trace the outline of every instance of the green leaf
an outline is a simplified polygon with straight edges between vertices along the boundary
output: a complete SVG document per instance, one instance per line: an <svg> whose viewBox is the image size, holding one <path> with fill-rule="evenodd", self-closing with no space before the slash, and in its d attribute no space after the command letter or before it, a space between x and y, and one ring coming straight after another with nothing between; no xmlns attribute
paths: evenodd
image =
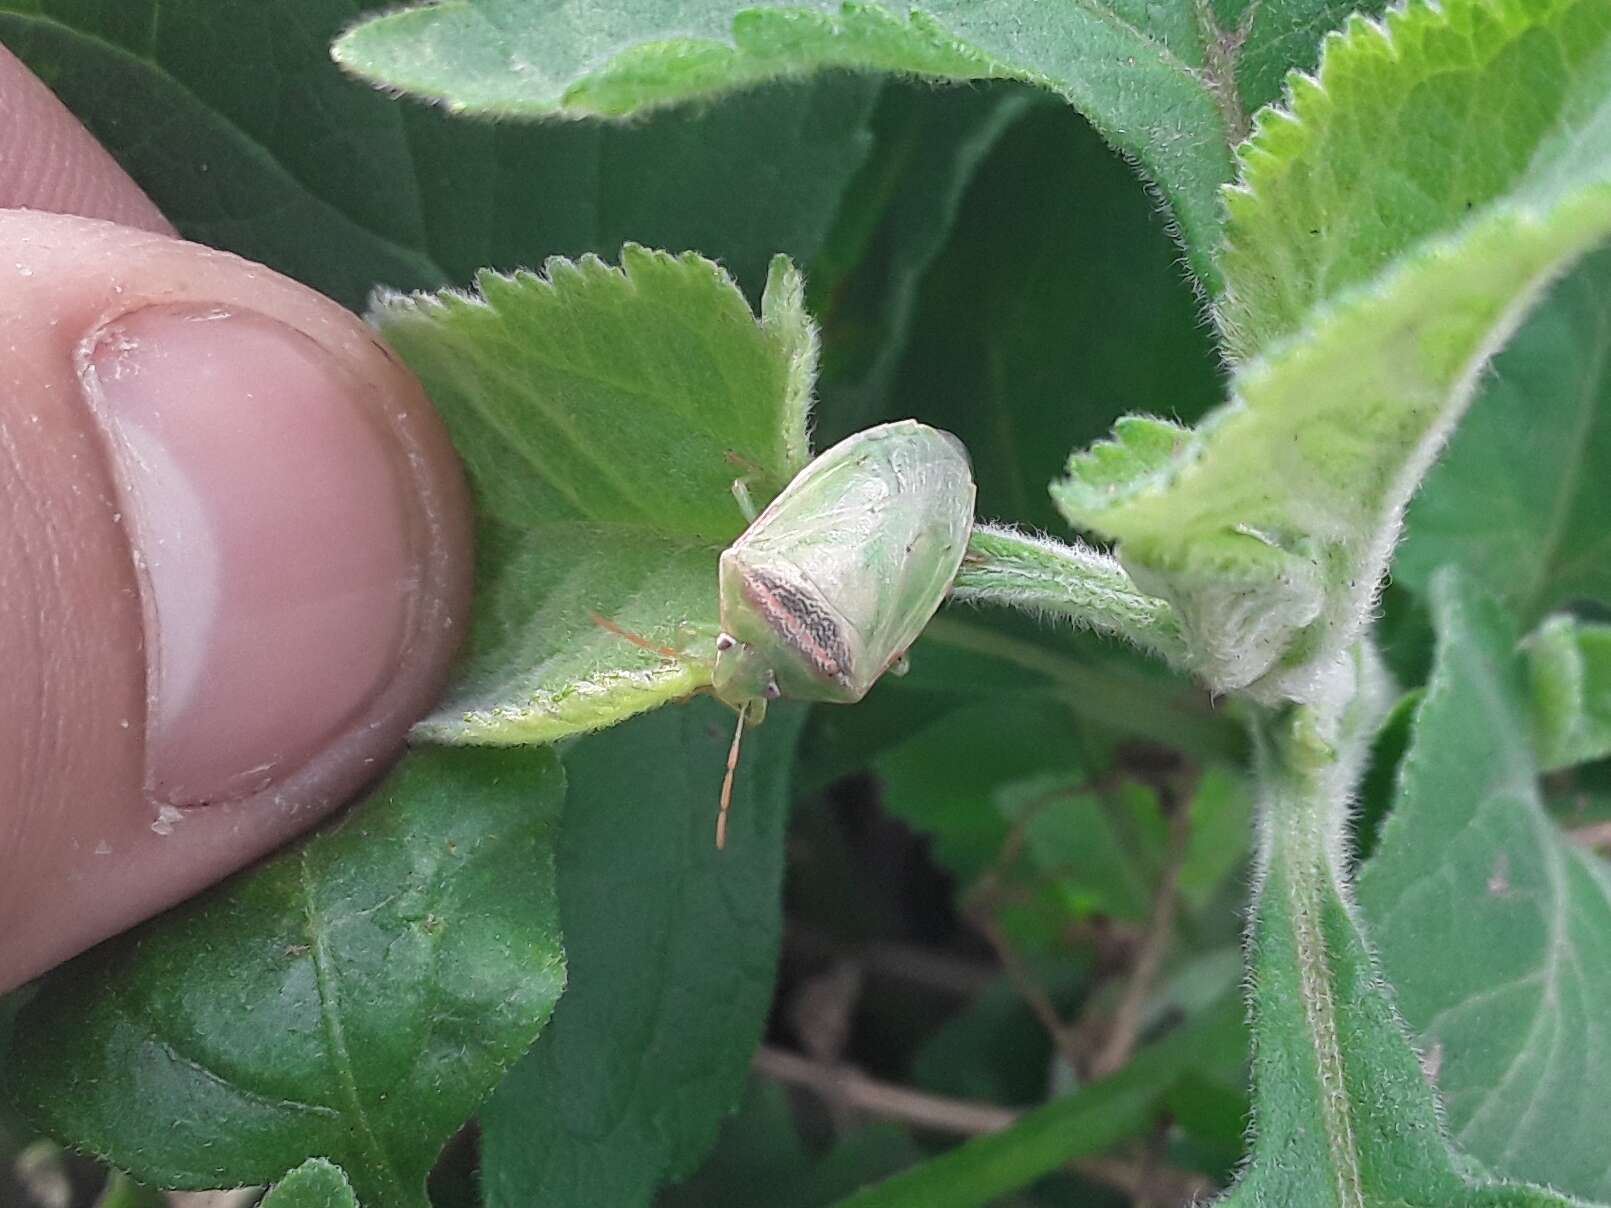
<svg viewBox="0 0 1611 1208"><path fill-rule="evenodd" d="M1549 618L1524 644L1531 692L1534 744L1541 770L1547 772L1611 757L1611 625L1583 623L1565 615Z"/></svg>
<svg viewBox="0 0 1611 1208"><path fill-rule="evenodd" d="M1228 403L1164 455L1166 431L1153 424L1122 434L1120 450L1077 457L1056 493L1068 519L1119 542L1119 557L1140 585L1176 605L1203 678L1220 690L1248 689L1261 699L1304 698L1361 631L1397 535L1403 507L1463 410L1484 364L1555 276L1611 229L1611 13L1596 0L1452 0L1392 11L1381 25L1357 19L1327 44L1316 78L1295 78L1289 110L1266 110L1242 153L1243 182L1228 194L1230 226L1221 319L1240 364Z"/></svg>
<svg viewBox="0 0 1611 1208"><path fill-rule="evenodd" d="M1236 138L1210 80L1206 48L1220 36L1193 19L1207 8L1183 6L1168 14L1124 2L1065 8L1050 23L1035 0L999 0L985 6L956 0L929 0L900 14L874 5L821 0L766 4L745 0L686 0L647 8L590 12L585 22L568 19L553 8L498 0L414 8L376 18L350 31L335 44L337 62L391 87L445 100L456 109L510 116L570 113L622 116L649 107L829 67L872 69L958 80L1017 79L1051 88L1080 109L1122 150L1137 157L1169 195L1205 272L1221 226L1216 188L1231 175L1229 144ZM1122 81L1111 64L1125 63Z"/></svg>
<svg viewBox="0 0 1611 1208"><path fill-rule="evenodd" d="M338 1166L325 1159L316 1157L310 1159L289 1173L272 1188L259 1204L258 1208L360 1208L345 1172Z"/></svg>
<svg viewBox="0 0 1611 1208"><path fill-rule="evenodd" d="M1039 0L932 0L891 6L834 0L692 0L588 11L584 21L554 4L534 5L516 0L454 0L379 16L349 31L334 47L338 62L389 87L443 100L455 110L511 115L586 114L620 116L660 105L831 67L869 69L955 80L1017 79L1045 87L1078 108L1118 150L1137 159L1170 200L1199 276L1214 281L1212 258L1223 226L1217 188L1231 176L1230 146L1243 137L1251 109L1268 98L1270 74L1309 65L1314 43L1292 34L1326 29L1350 8L1333 0L1285 0L1262 22L1251 7L1234 15L1246 28L1218 27L1209 3L1157 5L1115 0L1047 9ZM1246 77L1238 72L1238 53L1259 61Z"/></svg>
<svg viewBox="0 0 1611 1208"><path fill-rule="evenodd" d="M108 1171L105 1185L95 1202L94 1208L169 1208L171 1202L165 1193L155 1188L138 1183L119 1171Z"/></svg>
<svg viewBox="0 0 1611 1208"><path fill-rule="evenodd" d="M1437 661L1416 718L1412 743L1401 765L1395 803L1382 828L1377 852L1362 870L1359 891L1372 936L1405 1018L1418 1035L1444 1102L1449 1130L1467 1152L1501 1174L1544 1182L1582 1196L1611 1199L1603 1123L1611 1113L1611 1027L1602 1006L1611 996L1611 875L1601 860L1566 840L1544 812L1531 749L1526 665L1514 652L1514 632L1501 612L1449 571L1433 580L1432 596L1439 634Z"/></svg>
<svg viewBox="0 0 1611 1208"><path fill-rule="evenodd" d="M864 1189L838 1203L837 1208L982 1208L1079 1158L1100 1152L1118 1141L1149 1130L1171 1089L1201 1072L1240 1066L1245 1050L1245 1034L1237 1005L1228 999L1172 1033L1146 1047L1114 1075L1079 1089L1027 1114L1002 1132L976 1137L930 1161Z"/></svg>
<svg viewBox="0 0 1611 1208"><path fill-rule="evenodd" d="M1448 1206L1564 1206L1572 1202L1553 1191L1494 1182L1449 1146L1436 1098L1369 947L1343 880L1348 802L1373 731L1383 712L1386 686L1365 656L1346 664L1323 706L1286 710L1260 730L1262 872L1250 941L1254 1015L1254 1137L1250 1161L1225 1203L1238 1208L1333 1204L1337 1208L1417 1204ZM1411 994L1425 968L1414 968L1395 984ZM1421 842L1447 848L1450 833L1440 829ZM1443 941L1466 921L1444 915ZM1417 913L1415 925L1430 939L1429 919Z"/></svg>
<svg viewBox="0 0 1611 1208"><path fill-rule="evenodd" d="M1393 561L1394 580L1425 593L1434 572L1446 562L1458 563L1470 579L1504 600L1527 623L1551 609L1587 599L1611 604L1611 496L1603 485L1611 460L1611 251L1590 256L1559 284L1496 360L1470 412L1408 511L1405 542Z"/></svg>
<svg viewBox="0 0 1611 1208"><path fill-rule="evenodd" d="M768 710L766 723L747 736L733 799L727 850L714 848L714 823L733 713L704 698L684 708L663 710L572 746L565 757L570 789L559 846L560 908L565 925L570 984L549 1028L529 1055L516 1066L483 1111L483 1188L489 1208L629 1208L647 1203L657 1184L691 1173L714 1140L721 1120L736 1104L771 1001L781 922L780 893L789 776L804 709L783 703Z"/></svg>
<svg viewBox="0 0 1611 1208"><path fill-rule="evenodd" d="M132 0L88 5L78 0L0 0L0 41L43 77L188 238L260 260L359 310L375 285L411 290L464 281L483 266L511 268L591 251L613 257L625 240L700 250L723 261L752 294L758 292L771 256L780 251L807 262L824 240L841 193L871 148L868 119L879 82L840 75L760 90L728 103L617 127L573 124L527 127L468 122L381 95L340 72L328 56L331 38L363 12L386 5L337 0L160 0Z"/></svg>
<svg viewBox="0 0 1611 1208"><path fill-rule="evenodd" d="M1146 921L1151 909L1156 878L1161 871L1167 828L1155 793L1136 783L1124 783L1109 793L1092 790L1085 776L1045 775L1007 785L994 794L996 808L1023 833L1024 855L1039 879L1050 883L1072 919L1098 914L1134 923Z"/></svg>
<svg viewBox="0 0 1611 1208"><path fill-rule="evenodd" d="M445 751L412 754L365 802L332 826L225 886L87 954L52 975L19 1015L7 1087L29 1116L54 1134L154 1184L191 1189L269 1183L310 1156L326 1156L346 1169L362 1202L375 1208L425 1204L425 1177L439 1149L543 1027L564 983L551 853L564 783L551 753Z"/></svg>
<svg viewBox="0 0 1611 1208"><path fill-rule="evenodd" d="M742 1109L724 1124L718 1145L705 1165L687 1181L667 1189L655 1200L656 1208L756 1208L758 1188L765 1187L765 1208L822 1208L862 1184L911 1165L921 1153L906 1130L888 1122L861 1127L835 1140L833 1147L820 1157L807 1148L796 1129L788 1091L784 1087L752 1078Z"/></svg>
<svg viewBox="0 0 1611 1208"><path fill-rule="evenodd" d="M1036 770L1074 774L1079 765L1075 720L1059 702L1026 698L982 701L958 709L913 734L878 758L873 767L883 783L882 808L932 838L935 859L967 882L980 875L1001 847L1009 829L1007 819L991 805L995 790Z"/></svg>
<svg viewBox="0 0 1611 1208"><path fill-rule="evenodd" d="M1133 172L1079 116L1053 103L1031 110L1009 130L978 172L957 218L955 232L922 283L911 344L894 379L893 415L914 414L960 436L974 461L981 516L1051 532L1063 524L1044 486L1062 470L1069 449L1097 438L1122 411L1166 403L1174 414L1193 420L1222 396L1220 362L1162 215Z"/></svg>
<svg viewBox="0 0 1611 1208"><path fill-rule="evenodd" d="M802 307L802 280L785 259L775 262L758 321L732 280L714 263L691 253L678 257L627 245L618 270L594 258L549 261L545 276L480 274L479 295L391 296L380 300L372 318L423 382L443 415L472 480L483 522L474 620L464 672L444 704L418 730L436 741L490 743L541 742L608 725L709 684L711 652L689 645L717 628L717 555L745 526L731 484L742 477L758 505L770 500L807 460L806 426L816 353L815 332ZM631 642L627 634L669 650L688 648L687 657L662 656Z"/></svg>
<svg viewBox="0 0 1611 1208"><path fill-rule="evenodd" d="M901 382L902 361L917 322L924 278L951 234L968 187L1003 134L1041 97L1034 90L1010 84L941 90L919 84L885 84L873 122L874 149L844 195L835 225L809 270L808 303L823 328L823 360L814 428L818 446L828 447L852 433L883 420L903 417L893 397ZM909 411L934 418L930 407Z"/></svg>

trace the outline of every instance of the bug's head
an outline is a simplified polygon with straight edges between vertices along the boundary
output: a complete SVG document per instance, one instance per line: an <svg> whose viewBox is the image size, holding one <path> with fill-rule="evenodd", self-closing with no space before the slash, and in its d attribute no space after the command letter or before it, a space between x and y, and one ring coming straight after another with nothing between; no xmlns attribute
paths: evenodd
<svg viewBox="0 0 1611 1208"><path fill-rule="evenodd" d="M775 672L770 661L757 648L726 633L721 633L716 640L716 657L712 680L713 690L719 699L736 708L748 708L749 722L754 725L761 720L767 704L781 695Z"/></svg>

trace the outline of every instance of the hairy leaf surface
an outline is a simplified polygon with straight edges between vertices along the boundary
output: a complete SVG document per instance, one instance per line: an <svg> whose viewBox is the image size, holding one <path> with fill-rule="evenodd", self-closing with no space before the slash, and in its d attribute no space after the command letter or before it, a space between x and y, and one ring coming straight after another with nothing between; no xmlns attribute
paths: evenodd
<svg viewBox="0 0 1611 1208"><path fill-rule="evenodd" d="M258 1208L360 1208L349 1181L340 1167L322 1158L310 1158L278 1182L261 1201Z"/></svg>
<svg viewBox="0 0 1611 1208"><path fill-rule="evenodd" d="M1262 727L1260 749L1262 868L1250 938L1254 1036L1254 1126L1251 1159L1224 1203L1231 1208L1281 1208L1297 1204L1351 1208L1419 1204L1466 1208L1563 1208L1574 1201L1544 1188L1504 1183L1481 1171L1449 1143L1430 1082L1378 967L1344 881L1344 835L1348 805L1372 732L1385 709L1385 686L1368 655L1352 660L1352 682L1333 681L1333 695L1321 706L1285 710Z"/></svg>
<svg viewBox="0 0 1611 1208"><path fill-rule="evenodd" d="M1515 654L1514 630L1499 610L1448 571L1434 580L1433 599L1439 634L1438 654L1375 855L1360 873L1359 894L1373 938L1406 1020L1418 1035L1457 1142L1492 1170L1598 1199L1611 1199L1611 1164L1604 1142L1604 1120L1611 1115L1611 1025L1602 1006L1611 996L1611 875L1601 859L1566 840L1545 812L1536 781L1525 662Z"/></svg>
<svg viewBox="0 0 1611 1208"><path fill-rule="evenodd" d="M1231 220L1222 323L1240 363L1230 401L1190 434L1140 420L1113 445L1075 458L1056 495L1068 519L1118 541L1121 558L1140 584L1179 608L1202 676L1220 690L1248 689L1264 699L1305 698L1360 631L1399 531L1403 508L1471 396L1479 371L1556 276L1611 229L1611 10L1596 0L1455 0L1392 11L1380 24L1357 18L1328 44L1316 77L1295 79L1289 109L1265 111L1242 154L1243 182L1228 194ZM1452 128L1453 113L1474 115Z"/></svg>
<svg viewBox="0 0 1611 1208"><path fill-rule="evenodd" d="M776 261L759 318L719 266L694 254L675 257L628 245L619 270L593 258L549 261L545 276L480 274L478 295L392 296L380 300L373 319L424 383L442 413L470 474L483 520L475 611L466 668L447 701L418 731L436 741L492 743L541 742L608 725L708 684L717 618L717 556L746 523L731 488L742 477L757 505L770 500L806 461L806 426L816 353L815 332L803 309L801 279L785 260ZM645 649L631 638L687 653L675 657Z"/></svg>

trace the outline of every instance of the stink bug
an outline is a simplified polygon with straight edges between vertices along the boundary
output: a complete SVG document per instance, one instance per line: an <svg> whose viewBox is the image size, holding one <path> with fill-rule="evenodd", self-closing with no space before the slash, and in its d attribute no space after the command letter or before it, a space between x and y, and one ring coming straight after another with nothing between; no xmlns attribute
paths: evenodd
<svg viewBox="0 0 1611 1208"><path fill-rule="evenodd" d="M779 698L846 703L859 701L880 677L898 663L943 602L961 565L973 522L975 487L966 450L955 436L909 419L855 433L810 462L719 558L720 632L713 675L713 692L739 714L722 790L716 842L724 847L733 778L744 726L761 722L768 702Z"/></svg>

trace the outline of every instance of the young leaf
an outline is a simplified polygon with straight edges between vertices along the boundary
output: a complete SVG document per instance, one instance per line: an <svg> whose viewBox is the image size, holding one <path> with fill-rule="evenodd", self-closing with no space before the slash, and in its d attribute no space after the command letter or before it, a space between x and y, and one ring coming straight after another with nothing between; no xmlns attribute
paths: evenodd
<svg viewBox="0 0 1611 1208"><path fill-rule="evenodd" d="M758 320L730 278L715 263L692 254L676 257L628 245L618 270L594 258L549 261L545 276L480 274L479 295L389 296L378 302L373 319L421 379L446 420L473 482L483 520L476 608L464 672L446 703L418 729L434 741L487 743L542 742L607 725L708 684L713 650L692 645L715 634L717 556L746 524L731 487L742 478L757 506L774 496L807 460L806 426L816 353L815 332L803 309L801 278L785 260L775 261ZM681 658L643 649L626 635L680 652Z"/></svg>
<svg viewBox="0 0 1611 1208"><path fill-rule="evenodd" d="M1550 295L1499 356L1470 412L1407 512L1404 543L1393 559L1393 580L1425 593L1437 568L1457 562L1470 580L1502 599L1527 624L1549 611L1584 599L1611 603L1611 494L1604 486L1611 450L1611 251L1587 257Z"/></svg>
<svg viewBox="0 0 1611 1208"><path fill-rule="evenodd" d="M1611 996L1611 875L1601 859L1567 841L1544 811L1530 739L1527 675L1508 620L1451 571L1433 580L1432 597L1439 635L1437 659L1400 769L1396 800L1382 828L1377 852L1360 873L1359 894L1384 970L1397 989L1397 1002L1416 1034L1444 1103L1449 1131L1468 1153L1503 1175L1537 1180L1576 1194L1611 1200L1603 1122L1611 1115L1611 1025L1602 1006Z"/></svg>
<svg viewBox="0 0 1611 1208"><path fill-rule="evenodd" d="M1560 614L1547 620L1524 644L1532 702L1534 745L1541 771L1552 771L1611 757L1611 625L1585 623Z"/></svg>
<svg viewBox="0 0 1611 1208"><path fill-rule="evenodd" d="M1237 53L1250 53L1263 61L1247 78L1253 106L1266 99L1271 67L1303 66L1314 42L1292 36L1295 31L1327 29L1351 7L1331 0L1284 0L1263 22L1246 6L1244 28L1221 29L1209 4L1155 5L1113 0L1049 8L1038 0L932 0L888 6L851 0L682 0L677 4L590 9L584 21L517 0L463 0L381 15L353 28L335 44L338 62L386 86L442 100L452 109L501 115L590 114L612 116L825 68L860 68L956 80L1019 79L1050 89L1076 107L1121 151L1136 158L1170 199L1200 277L1214 280L1211 257L1223 229L1217 189L1231 174L1230 146L1243 136L1251 106L1238 89Z"/></svg>
<svg viewBox="0 0 1611 1208"><path fill-rule="evenodd" d="M1228 194L1231 226L1221 318L1234 352L1246 358L1232 382L1232 400L1165 452L1166 430L1154 423L1121 433L1119 447L1076 457L1056 493L1068 519L1118 541L1120 557L1140 585L1175 604L1204 679L1220 690L1247 689L1262 699L1305 698L1361 630L1399 529L1403 507L1472 394L1479 371L1554 277L1611 228L1611 12L1598 0L1451 0L1392 11L1381 25L1357 18L1327 44L1316 78L1295 77L1288 111L1265 111L1243 152L1244 182Z"/></svg>
<svg viewBox="0 0 1611 1208"><path fill-rule="evenodd" d="M425 1178L440 1148L543 1027L564 983L551 852L564 788L558 762L550 752L444 751L413 754L365 802L331 827L213 892L92 951L50 977L19 1015L7 1087L28 1115L53 1133L155 1185L197 1188L269 1183L310 1156L326 1156L344 1167L364 1205L389 1208L425 1205Z"/></svg>
<svg viewBox="0 0 1611 1208"><path fill-rule="evenodd" d="M722 1118L736 1105L770 1004L781 925L780 892L789 776L804 709L784 702L768 710L766 723L747 737L733 798L731 833L724 853L712 844L716 805L732 723L732 712L708 699L640 718L618 729L579 741L565 756L570 789L559 845L560 907L565 923L570 985L543 1039L513 1070L484 1109L482 1180L488 1208L634 1208L648 1203L658 1184L690 1174L713 1142Z"/></svg>
<svg viewBox="0 0 1611 1208"><path fill-rule="evenodd" d="M341 1168L325 1159L316 1157L310 1159L290 1172L274 1186L260 1202L257 1208L360 1208L346 1174Z"/></svg>
<svg viewBox="0 0 1611 1208"><path fill-rule="evenodd" d="M1386 694L1368 660L1360 658L1353 692L1335 681L1327 704L1289 709L1260 732L1261 872L1250 939L1254 1026L1254 1137L1250 1162L1225 1202L1228 1208L1281 1208L1297 1204L1354 1208L1408 1204L1526 1208L1564 1208L1569 1198L1538 1188L1494 1182L1452 1149L1441 1125L1435 1095L1372 956L1343 880L1347 802Z"/></svg>

